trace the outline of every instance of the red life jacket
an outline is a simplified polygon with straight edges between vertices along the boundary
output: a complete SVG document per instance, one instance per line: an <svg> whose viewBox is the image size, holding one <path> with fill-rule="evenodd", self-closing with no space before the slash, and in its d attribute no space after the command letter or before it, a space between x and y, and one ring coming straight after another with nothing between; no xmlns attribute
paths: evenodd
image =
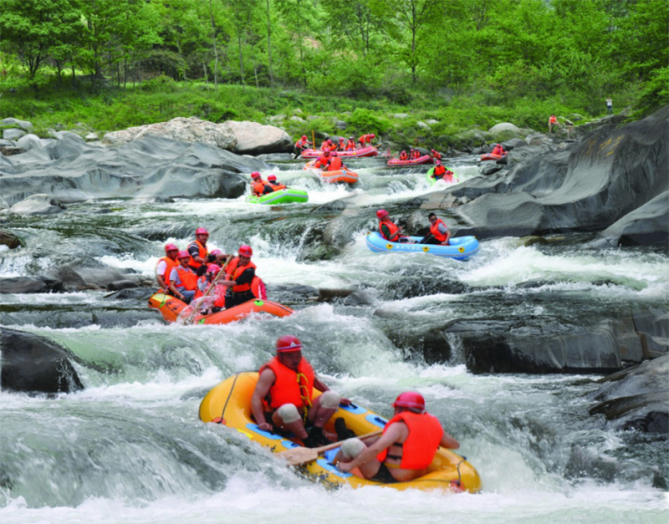
<svg viewBox="0 0 669 524"><path fill-rule="evenodd" d="M308 140L300 139L295 143L295 147L299 148L303 148L308 145Z"/></svg>
<svg viewBox="0 0 669 524"><path fill-rule="evenodd" d="M283 184L268 182L268 185L275 191L286 189L287 186L283 185Z"/></svg>
<svg viewBox="0 0 669 524"><path fill-rule="evenodd" d="M254 276L254 277L251 283L251 290L254 296L259 299L266 300L267 296L266 287L263 281L258 276Z"/></svg>
<svg viewBox="0 0 669 524"><path fill-rule="evenodd" d="M250 261L247 265L239 267L239 257L235 257L230 263L226 269L226 272L229 276L231 280L235 280L242 275L244 271L250 268L257 269L254 263ZM238 285L232 287L232 292L244 292L250 290L252 286L252 282L246 284Z"/></svg>
<svg viewBox="0 0 669 524"><path fill-rule="evenodd" d="M437 219L431 226L430 228L430 232L435 238L437 240L440 242L444 242L445 241L447 237L439 231L438 226L439 224L443 224L445 228L446 227L447 227L445 223L441 219Z"/></svg>
<svg viewBox="0 0 669 524"><path fill-rule="evenodd" d="M167 285L169 283L169 279L172 269L179 265L178 261L172 259L166 256L159 259L156 265L156 275L157 273L157 268L161 261L166 261L166 268L165 272L162 276L164 281Z"/></svg>
<svg viewBox="0 0 669 524"><path fill-rule="evenodd" d="M316 161L313 166L317 168L321 167L324 167L328 165L333 157L327 157L323 155L321 155Z"/></svg>
<svg viewBox="0 0 669 524"><path fill-rule="evenodd" d="M504 154L504 150L501 146L497 146L493 149L492 154L495 155L502 155Z"/></svg>
<svg viewBox="0 0 669 524"><path fill-rule="evenodd" d="M330 162L330 164L327 169L327 171L334 171L341 170L342 166L342 162L341 158L337 157L333 157Z"/></svg>
<svg viewBox="0 0 669 524"><path fill-rule="evenodd" d="M557 118L555 116L551 116L549 119L550 124L551 123L555 123L557 122Z"/></svg>
<svg viewBox="0 0 669 524"><path fill-rule="evenodd" d="M205 245L201 244L197 239L189 244L188 249L192 246L197 246L199 251L198 254L199 258L204 260L208 254L208 251ZM199 268L203 263L197 262L193 259L195 258L191 257L188 265L195 269Z"/></svg>
<svg viewBox="0 0 669 524"><path fill-rule="evenodd" d="M440 165L435 166L433 173L435 178L443 176L446 172L446 170L445 166L444 166L440 164Z"/></svg>
<svg viewBox="0 0 669 524"><path fill-rule="evenodd" d="M351 140L348 140L348 142L346 144L345 150L355 150L355 142Z"/></svg>
<svg viewBox="0 0 669 524"><path fill-rule="evenodd" d="M263 399L263 403L267 411L273 411L285 404L292 403L299 409L301 409L311 406L311 402L315 377L315 373L309 362L303 357L298 367L297 372L289 368L280 362L278 356L273 359L262 366L259 371L260 375L267 367L274 372L276 379L274 383L270 388L267 396Z"/></svg>
<svg viewBox="0 0 669 524"><path fill-rule="evenodd" d="M174 286L181 291L183 289L188 290L197 290L197 282L198 278L196 273L192 269L184 267L180 265L174 269L176 269L181 284Z"/></svg>
<svg viewBox="0 0 669 524"><path fill-rule="evenodd" d="M408 425L409 435L402 445L402 457L399 468L419 470L427 468L431 464L438 449L440 441L444 431L437 418L428 413L419 414L411 412L402 412L392 418L386 425L383 431L385 433L391 424L402 421ZM388 452L388 448L376 456L380 462L385 462Z"/></svg>
<svg viewBox="0 0 669 524"><path fill-rule="evenodd" d="M407 160L408 158L407 152L403 151L400 153L399 160Z"/></svg>
<svg viewBox="0 0 669 524"><path fill-rule="evenodd" d="M265 181L260 180L253 183L252 188L253 193L257 196L261 196L265 194L273 192L272 186ZM272 191L266 191L268 187Z"/></svg>
<svg viewBox="0 0 669 524"><path fill-rule="evenodd" d="M398 241L400 236L399 231L399 227L390 221L379 221L379 231L383 238L390 241L394 242ZM386 237L383 232L381 226L383 225L387 226L390 231L390 238Z"/></svg>
<svg viewBox="0 0 669 524"><path fill-rule="evenodd" d="M438 152L435 151L433 154L433 158L438 159L436 160L440 160L442 159L442 155Z"/></svg>

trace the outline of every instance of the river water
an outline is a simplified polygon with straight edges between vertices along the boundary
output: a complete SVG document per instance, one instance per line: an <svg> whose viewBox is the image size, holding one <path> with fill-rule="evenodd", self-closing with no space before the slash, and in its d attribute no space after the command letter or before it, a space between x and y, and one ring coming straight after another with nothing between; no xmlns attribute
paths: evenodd
<svg viewBox="0 0 669 524"><path fill-rule="evenodd" d="M1 325L38 333L67 347L79 358L76 367L87 389L50 399L0 392L0 521L4 523L154 522L247 523L431 522L438 523L666 523L669 519L667 488L669 461L666 438L619 430L588 414L598 375L471 374L454 342L450 360L428 364L420 355L391 341L451 318L579 318L623 304L667 308L667 253L647 248L601 251L584 250L583 239L574 234L550 243L529 245L515 238L484 240L476 257L464 262L419 255L374 254L365 247L365 233L375 227L374 212L432 191L421 169L388 171L380 159L349 162L362 178L358 188L323 187L296 164L283 164L277 171L280 181L309 190L310 204L268 208L234 200L180 200L169 204L110 199L71 205L61 216L11 218L4 226L26 238L27 249L0 252L0 277L30 275L77 260L130 270L150 276L167 240L185 246L196 226L208 227L211 245L231 252L243 242L252 244L259 275L271 286L307 285L322 288L364 290L365 301L328 303L269 296L298 310L286 319L251 318L231 325L185 327L165 324L157 314L147 312L143 301L106 299L103 292L1 296ZM482 477L483 491L475 495L373 488L328 490L301 477L235 430L198 421L198 405L207 390L234 372L255 369L271 357L274 340L281 334L297 334L305 345L304 354L334 390L388 417L392 400L403 390L418 389ZM349 239L340 255L325 261L305 256L320 237L314 235L320 224L338 214L320 206L342 199L348 206L327 233ZM471 157L452 166L462 181L479 173Z"/></svg>

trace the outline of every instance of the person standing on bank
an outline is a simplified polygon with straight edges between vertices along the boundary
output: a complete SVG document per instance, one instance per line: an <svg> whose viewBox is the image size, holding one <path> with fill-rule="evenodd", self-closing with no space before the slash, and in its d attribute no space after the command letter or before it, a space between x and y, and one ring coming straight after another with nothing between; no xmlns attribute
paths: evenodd
<svg viewBox="0 0 669 524"><path fill-rule="evenodd" d="M451 236L446 225L443 220L438 218L433 212L427 215L431 225L430 232L418 243L422 244L439 245L449 245L449 240Z"/></svg>
<svg viewBox="0 0 669 524"><path fill-rule="evenodd" d="M612 115L613 111L612 105L612 101L611 97L606 98L607 115Z"/></svg>

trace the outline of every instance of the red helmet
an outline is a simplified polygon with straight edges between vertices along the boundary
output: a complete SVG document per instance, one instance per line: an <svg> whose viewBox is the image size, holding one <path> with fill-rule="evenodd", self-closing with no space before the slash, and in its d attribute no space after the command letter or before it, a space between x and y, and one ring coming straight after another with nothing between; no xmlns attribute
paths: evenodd
<svg viewBox="0 0 669 524"><path fill-rule="evenodd" d="M261 176L259 172L252 172L250 176L251 176L252 179L256 179L261 177L259 176Z"/></svg>
<svg viewBox="0 0 669 524"><path fill-rule="evenodd" d="M370 136L370 138L374 139L376 137L375 134L371 133L373 134L368 135Z"/></svg>
<svg viewBox="0 0 669 524"><path fill-rule="evenodd" d="M332 144L332 140L329 138L328 140L327 138L327 143Z"/></svg>
<svg viewBox="0 0 669 524"><path fill-rule="evenodd" d="M269 175L267 180L271 182L275 182L277 179L276 175L272 174L273 175Z"/></svg>
<svg viewBox="0 0 669 524"><path fill-rule="evenodd" d="M210 253L210 255L218 255L222 253L222 251L218 249L213 249Z"/></svg>
<svg viewBox="0 0 669 524"><path fill-rule="evenodd" d="M436 165L441 165L441 162L438 160L435 161Z"/></svg>
<svg viewBox="0 0 669 524"><path fill-rule="evenodd" d="M241 245L239 249L238 248L238 253L240 256L251 257L252 255L252 248L248 245Z"/></svg>
<svg viewBox="0 0 669 524"><path fill-rule="evenodd" d="M377 218L380 219L387 217L389 214L386 210L380 209L382 210L378 210L376 214Z"/></svg>
<svg viewBox="0 0 669 524"><path fill-rule="evenodd" d="M299 351L301 351L302 347L301 341L297 337L289 335L285 335L278 338L276 342L276 349L277 353Z"/></svg>
<svg viewBox="0 0 669 524"><path fill-rule="evenodd" d="M423 396L419 393L415 392L405 392L400 394L392 405L394 407L401 407L405 408L421 413L425 412L425 400Z"/></svg>
<svg viewBox="0 0 669 524"><path fill-rule="evenodd" d="M208 230L207 232L206 228L201 227L197 229L196 230L195 234L197 235L201 235L201 234L205 235L209 235Z"/></svg>
<svg viewBox="0 0 669 524"><path fill-rule="evenodd" d="M307 136L305 135L303 135L302 138L302 140L307 140Z"/></svg>
<svg viewBox="0 0 669 524"><path fill-rule="evenodd" d="M215 264L210 264L209 266L208 264L207 271L210 273L217 273L221 268L221 267Z"/></svg>
<svg viewBox="0 0 669 524"><path fill-rule="evenodd" d="M338 154L337 151L333 151L332 150L331 155L335 157L339 155Z"/></svg>
<svg viewBox="0 0 669 524"><path fill-rule="evenodd" d="M331 151L328 150L324 151L324 156L330 156L330 152Z"/></svg>
<svg viewBox="0 0 669 524"><path fill-rule="evenodd" d="M178 259L189 258L191 258L189 253L187 252L189 251L180 251L178 255Z"/></svg>
<svg viewBox="0 0 669 524"><path fill-rule="evenodd" d="M177 251L180 249L174 244L167 244L164 249L166 253L176 250Z"/></svg>

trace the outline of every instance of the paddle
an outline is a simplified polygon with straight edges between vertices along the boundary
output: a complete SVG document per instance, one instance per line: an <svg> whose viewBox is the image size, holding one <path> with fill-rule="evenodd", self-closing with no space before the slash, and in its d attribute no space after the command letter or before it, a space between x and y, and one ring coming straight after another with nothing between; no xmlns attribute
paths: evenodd
<svg viewBox="0 0 669 524"><path fill-rule="evenodd" d="M316 460L321 453L341 446L341 442L335 442L325 446L314 448L308 448L302 447L290 449L277 454L282 458L287 461L290 466L294 466L310 462ZM381 435L384 430L379 430L359 437L361 440Z"/></svg>
<svg viewBox="0 0 669 524"><path fill-rule="evenodd" d="M183 318L179 320L181 324L192 324L197 314L199 309L199 305L203 302L206 297L208 297L215 288L215 285L221 276L225 274L225 269L230 261L234 258L231 253L225 263L219 271L216 276L210 284L203 295L197 299L198 303L197 304L191 303L191 310L188 314L188 316Z"/></svg>

